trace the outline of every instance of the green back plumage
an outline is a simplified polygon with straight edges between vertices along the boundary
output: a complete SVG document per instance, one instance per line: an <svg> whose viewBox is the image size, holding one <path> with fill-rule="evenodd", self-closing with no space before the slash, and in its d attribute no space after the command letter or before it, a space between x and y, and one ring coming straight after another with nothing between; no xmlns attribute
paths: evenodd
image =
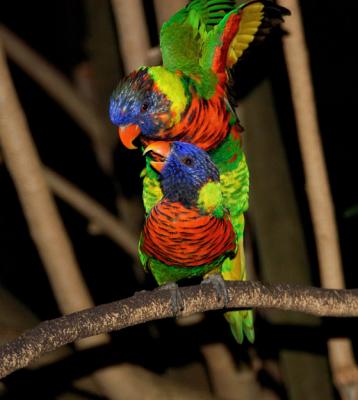
<svg viewBox="0 0 358 400"><path fill-rule="evenodd" d="M160 34L160 42L163 58L163 65L170 70L174 71L179 70L185 72L194 73L202 68L202 61L203 51L208 41L213 36L208 34L221 22L225 15L235 9L235 0L193 0L184 8L171 17L169 21L163 24Z"/></svg>
<svg viewBox="0 0 358 400"><path fill-rule="evenodd" d="M192 79L192 83L201 96L208 99L214 94L217 81L217 76L211 68L212 64L214 47L219 44L219 38L221 30L216 28L227 13L235 9L235 0L193 0L188 5L173 16L167 23L163 24L160 34L160 43L162 54L164 67L173 72L179 70Z"/></svg>
<svg viewBox="0 0 358 400"><path fill-rule="evenodd" d="M281 22L283 15L289 15L289 10L276 5L270 1L249 0L237 5L235 0L192 0L187 6L175 14L167 23L163 24L160 35L160 45L162 53L164 67L173 72L179 70L192 80L192 84L201 96L208 100L214 93L216 85L219 81L219 75L223 75L236 64L253 42L260 41L267 35L271 28ZM228 84L227 78L220 76L220 83Z"/></svg>

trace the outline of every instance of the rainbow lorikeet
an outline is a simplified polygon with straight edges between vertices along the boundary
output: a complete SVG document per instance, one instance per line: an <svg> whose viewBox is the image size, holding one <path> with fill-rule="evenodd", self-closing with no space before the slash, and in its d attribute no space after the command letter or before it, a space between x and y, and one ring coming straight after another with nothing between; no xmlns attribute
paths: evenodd
<svg viewBox="0 0 358 400"><path fill-rule="evenodd" d="M120 83L112 95L110 103L110 117L113 123L119 127L119 136L126 147L134 149L133 140L139 136L143 145L146 146L155 141L180 141L192 143L209 153L219 171L225 208L229 209L236 236L239 249L234 260L227 259L220 271L225 280L245 280L246 276L243 247L244 213L248 206L249 174L242 149L241 134L242 129L229 98L230 81L228 72L244 54L251 43L264 37L268 33L269 28L282 20L282 16L289 13L286 9L278 6L269 1L247 1L237 7L235 0L192 0L186 7L174 15L161 29L160 42L163 58L163 66L149 67L142 67L133 72ZM150 166L147 157L147 166L144 174L143 187L144 206L148 214L163 196L157 174ZM241 342L244 332L250 341L254 341L252 313L248 311L230 312L231 323L236 337Z"/></svg>
<svg viewBox="0 0 358 400"><path fill-rule="evenodd" d="M221 271L225 260L235 257L237 250L237 240L236 235L229 212L225 207L220 182L219 171L207 153L195 145L183 142L165 142L157 141L147 147L145 153L150 153L152 167L159 172L159 180L163 195L162 199L153 207L147 216L139 244L139 251L140 259L145 269L150 270L159 285L175 282L185 278L207 276ZM243 337L237 339L242 341Z"/></svg>

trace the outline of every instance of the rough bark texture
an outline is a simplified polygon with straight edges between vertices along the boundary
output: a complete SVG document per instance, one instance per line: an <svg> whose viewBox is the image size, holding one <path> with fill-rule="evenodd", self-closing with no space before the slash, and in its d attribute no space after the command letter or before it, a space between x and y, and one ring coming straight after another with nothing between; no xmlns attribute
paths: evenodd
<svg viewBox="0 0 358 400"><path fill-rule="evenodd" d="M73 341L95 335L120 329L150 321L174 316L171 290L155 290L150 292L139 292L130 298L107 304L64 316L50 321L46 321L0 348L0 379L15 370L26 366L41 355ZM289 285L285 284L267 285L257 282L226 282L229 301L226 308L272 308L290 311L298 311L319 316L358 316L358 290L333 290ZM185 316L198 312L219 309L224 307L223 301L218 299L218 295L214 288L211 284L186 287L180 289L184 304L184 310L177 315Z"/></svg>

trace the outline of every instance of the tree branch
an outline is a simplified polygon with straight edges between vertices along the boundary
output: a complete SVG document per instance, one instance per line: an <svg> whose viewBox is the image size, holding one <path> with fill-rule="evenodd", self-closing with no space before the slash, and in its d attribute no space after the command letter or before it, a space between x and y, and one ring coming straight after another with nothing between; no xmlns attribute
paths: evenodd
<svg viewBox="0 0 358 400"><path fill-rule="evenodd" d="M4 377L14 371L24 367L43 354L79 339L136 325L146 322L174 316L172 306L170 290L156 290L137 293L132 297L71 314L52 320L43 322L33 329L26 332L16 339L0 347L0 378ZM318 316L358 317L358 289L346 290L324 289L283 284L271 285L247 281L249 282L226 282L226 287L228 291L229 301L226 308L267 308L301 312ZM184 309L179 315L186 316L194 313L224 308L223 302L217 299L217 294L212 284L184 287L180 289L184 304Z"/></svg>
<svg viewBox="0 0 358 400"><path fill-rule="evenodd" d="M112 240L122 248L136 260L138 256L138 238L127 228L125 224L105 209L102 205L98 203L89 196L74 185L55 172L48 168L44 169L45 176L49 186L56 195L69 204L84 216L94 223Z"/></svg>
<svg viewBox="0 0 358 400"><path fill-rule="evenodd" d="M58 70L37 53L11 31L3 25L0 25L0 37L3 43L7 56L19 66L36 82L60 105L89 136L93 144L97 156L101 166L108 172L110 167L108 164L111 157L112 142L110 139L113 135L107 135L104 122L90 102L78 93L72 83Z"/></svg>

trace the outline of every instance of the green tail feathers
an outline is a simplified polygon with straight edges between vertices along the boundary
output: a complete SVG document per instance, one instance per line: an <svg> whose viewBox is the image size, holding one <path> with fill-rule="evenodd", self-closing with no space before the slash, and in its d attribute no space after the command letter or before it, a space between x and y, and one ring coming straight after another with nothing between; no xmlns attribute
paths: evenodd
<svg viewBox="0 0 358 400"><path fill-rule="evenodd" d="M253 311L248 309L249 310L232 311L225 313L225 319L229 322L232 333L237 342L241 344L246 336L250 343L253 343L255 339L254 322ZM242 214L238 222L240 222L238 232L240 236L238 244L238 252L234 259L226 259L221 268L221 273L224 279L233 281L237 280L242 281L246 281L246 274L244 250L243 239L244 218Z"/></svg>
<svg viewBox="0 0 358 400"><path fill-rule="evenodd" d="M253 322L253 310L241 310L239 311L231 311L224 314L226 319L230 325L231 331L236 341L241 345L245 336L251 344L255 339L255 334Z"/></svg>

